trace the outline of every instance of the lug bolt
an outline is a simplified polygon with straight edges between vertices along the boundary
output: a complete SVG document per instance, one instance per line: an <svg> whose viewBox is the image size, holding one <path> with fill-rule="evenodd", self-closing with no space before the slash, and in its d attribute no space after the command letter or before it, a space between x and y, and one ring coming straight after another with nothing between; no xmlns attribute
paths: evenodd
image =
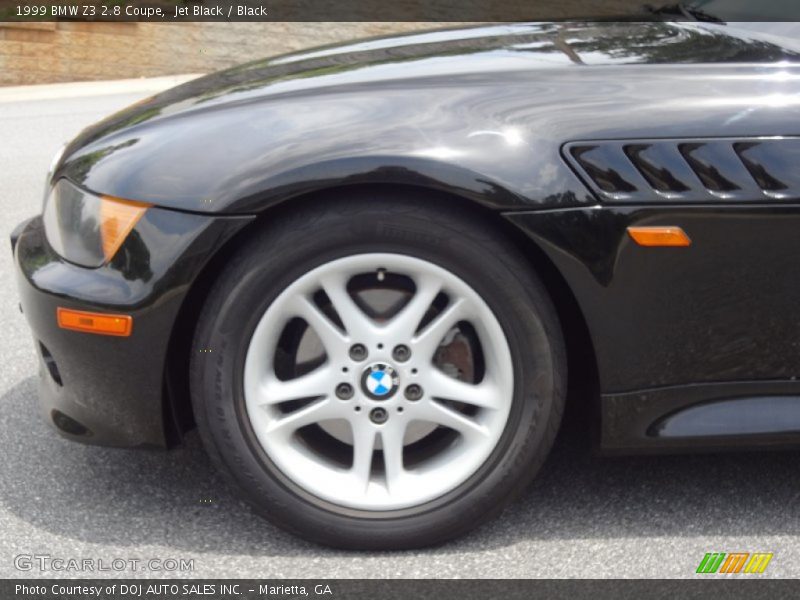
<svg viewBox="0 0 800 600"><path fill-rule="evenodd" d="M368 355L367 348L362 344L354 344L349 351L350 358L356 361L362 361L366 359Z"/></svg>
<svg viewBox="0 0 800 600"><path fill-rule="evenodd" d="M370 413L370 418L374 423L378 424L382 424L386 422L388 418L388 412L384 409L379 407L373 409Z"/></svg>
<svg viewBox="0 0 800 600"><path fill-rule="evenodd" d="M404 362L408 360L411 356L411 352L408 346L400 344L395 347L393 351L392 355L395 360L399 362Z"/></svg>
<svg viewBox="0 0 800 600"><path fill-rule="evenodd" d="M341 383L336 386L335 394L339 399L346 400L352 398L354 393L353 387L347 383Z"/></svg>
<svg viewBox="0 0 800 600"><path fill-rule="evenodd" d="M417 384L411 384L405 388L405 397L409 400L416 401L422 398L423 394L423 390L421 386Z"/></svg>

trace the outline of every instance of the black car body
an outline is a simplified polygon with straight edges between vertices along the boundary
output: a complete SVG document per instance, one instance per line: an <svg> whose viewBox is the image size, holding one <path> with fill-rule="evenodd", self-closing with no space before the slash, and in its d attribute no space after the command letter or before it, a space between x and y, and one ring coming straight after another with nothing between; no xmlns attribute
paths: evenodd
<svg viewBox="0 0 800 600"><path fill-rule="evenodd" d="M800 63L800 50L727 25L646 22L519 24L420 34L320 49L252 63L191 82L148 99L85 130L66 148L51 177L92 193L152 204L109 263L89 269L66 262L48 245L39 216L13 236L22 304L42 360L41 395L45 414L66 436L97 444L165 447L193 422L187 394L188 346L206 291L222 270L238 236L301 203L361 189L401 189L438 198L454 211L474 210L521 248L547 284L565 328L572 380L597 390L582 400L596 419L600 448L609 451L649 451L795 443L800 429L800 323L796 309L800 293ZM56 307L130 315L134 322L130 338L98 336L58 328ZM688 248L637 246L626 230L633 226L679 226L692 241Z"/></svg>

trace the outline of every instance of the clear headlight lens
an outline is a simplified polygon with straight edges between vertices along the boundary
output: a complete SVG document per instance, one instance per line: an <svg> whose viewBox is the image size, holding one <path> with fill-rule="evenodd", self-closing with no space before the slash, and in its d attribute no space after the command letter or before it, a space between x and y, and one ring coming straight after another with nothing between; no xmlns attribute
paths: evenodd
<svg viewBox="0 0 800 600"><path fill-rule="evenodd" d="M75 186L64 179L60 179L53 187L45 203L43 218L46 237L52 248L66 260L85 267L98 267L111 260L135 225L144 214L151 204L123 200L106 196L95 196Z"/></svg>
<svg viewBox="0 0 800 600"><path fill-rule="evenodd" d="M45 180L45 190L43 200L42 207L43 211L50 193L50 185L53 174L54 176L55 169L60 161L68 145L67 143L64 143L52 158Z"/></svg>
<svg viewBox="0 0 800 600"><path fill-rule="evenodd" d="M55 154L52 159L50 165L48 172L51 176L53 174L69 143L64 143Z"/></svg>

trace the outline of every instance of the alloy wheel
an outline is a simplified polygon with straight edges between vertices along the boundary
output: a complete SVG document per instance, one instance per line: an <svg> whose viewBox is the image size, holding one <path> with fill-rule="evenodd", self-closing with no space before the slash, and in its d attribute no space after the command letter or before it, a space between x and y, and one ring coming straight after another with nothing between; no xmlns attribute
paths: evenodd
<svg viewBox="0 0 800 600"><path fill-rule="evenodd" d="M420 505L443 495L460 485L481 467L497 444L507 423L513 392L513 367L508 343L498 320L481 296L458 276L426 260L398 254L372 253L345 257L323 264L294 281L272 302L256 326L247 349L244 372L246 415L264 452L288 478L308 492L329 502L355 509L385 511Z"/></svg>

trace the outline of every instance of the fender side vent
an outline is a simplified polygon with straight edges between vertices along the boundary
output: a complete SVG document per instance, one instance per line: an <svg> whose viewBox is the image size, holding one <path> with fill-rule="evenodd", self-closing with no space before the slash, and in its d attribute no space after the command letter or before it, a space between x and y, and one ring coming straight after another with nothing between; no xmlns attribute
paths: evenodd
<svg viewBox="0 0 800 600"><path fill-rule="evenodd" d="M800 137L742 138L603 140L567 143L563 149L564 157L601 200L616 202L715 202L723 201L748 202L800 199Z"/></svg>
<svg viewBox="0 0 800 600"><path fill-rule="evenodd" d="M730 192L742 189L738 185L726 177L720 170L724 160L720 154L718 145L713 145L705 143L679 144L679 149L682 155L707 189L716 192Z"/></svg>
<svg viewBox="0 0 800 600"><path fill-rule="evenodd" d="M616 170L610 164L607 148L595 146L575 147L572 152L575 158L603 191L611 193L632 192L638 189L628 181Z"/></svg>
<svg viewBox="0 0 800 600"><path fill-rule="evenodd" d="M678 178L674 169L670 169L667 165L667 158L664 151L666 146L662 144L632 144L624 147L625 153L651 186L658 191L665 193L682 193L691 190L686 184Z"/></svg>
<svg viewBox="0 0 800 600"><path fill-rule="evenodd" d="M768 171L767 165L773 165L782 159L778 156L770 156L771 145L765 144L762 142L740 142L733 144L733 148L751 175L762 189L774 192L780 192L790 189L787 184ZM786 168L790 165L784 165Z"/></svg>

